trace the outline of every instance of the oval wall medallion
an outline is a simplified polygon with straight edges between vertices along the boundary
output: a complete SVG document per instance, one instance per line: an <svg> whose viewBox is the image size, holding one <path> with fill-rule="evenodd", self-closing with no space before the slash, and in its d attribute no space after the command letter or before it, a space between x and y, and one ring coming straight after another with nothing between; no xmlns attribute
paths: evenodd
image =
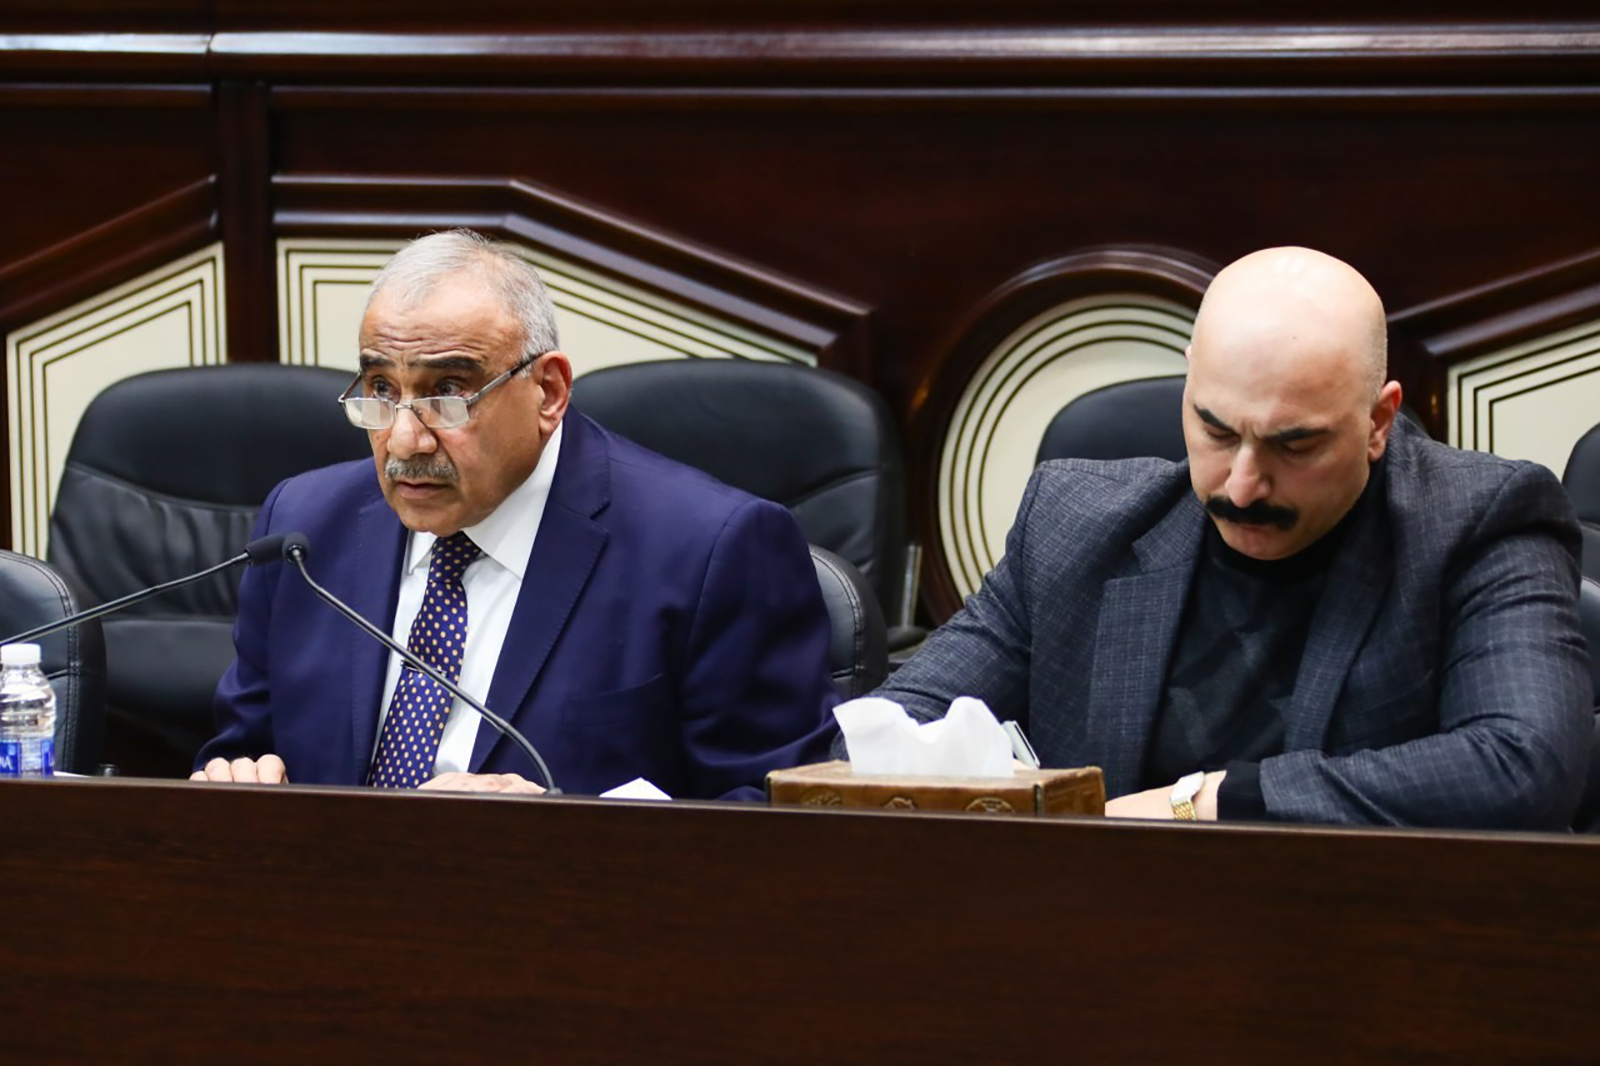
<svg viewBox="0 0 1600 1066"><path fill-rule="evenodd" d="M1067 403L1085 393L1120 381L1182 374L1195 310L1172 300L1140 293L1112 293L1074 298L1038 314L1005 337L982 362L959 399L945 435L939 468L937 510L942 551L959 595L969 595L1004 552L1004 542L1034 464L1034 457L1049 420Z"/></svg>

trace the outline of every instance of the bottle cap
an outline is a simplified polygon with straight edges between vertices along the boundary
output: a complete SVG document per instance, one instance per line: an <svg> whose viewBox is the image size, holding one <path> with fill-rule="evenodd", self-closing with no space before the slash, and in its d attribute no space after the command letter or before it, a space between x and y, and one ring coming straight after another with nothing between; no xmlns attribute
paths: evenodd
<svg viewBox="0 0 1600 1066"><path fill-rule="evenodd" d="M0 666L6 667L21 666L37 666L41 659L39 645L30 643L0 645Z"/></svg>

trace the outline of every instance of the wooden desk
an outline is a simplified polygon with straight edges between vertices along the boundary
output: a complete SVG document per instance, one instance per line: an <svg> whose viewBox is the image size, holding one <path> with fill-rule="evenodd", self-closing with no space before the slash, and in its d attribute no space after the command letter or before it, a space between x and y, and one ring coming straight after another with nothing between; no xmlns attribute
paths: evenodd
<svg viewBox="0 0 1600 1066"><path fill-rule="evenodd" d="M0 784L0 815L11 837L0 850L0 892L8 916L0 942L0 1004L6 1060L458 1061L495 1054L537 1063L1214 1061L1234 1052L1289 1062L1431 1055L1456 1060L1600 1054L1600 841L1577 838L1231 828L650 804L84 780Z"/></svg>

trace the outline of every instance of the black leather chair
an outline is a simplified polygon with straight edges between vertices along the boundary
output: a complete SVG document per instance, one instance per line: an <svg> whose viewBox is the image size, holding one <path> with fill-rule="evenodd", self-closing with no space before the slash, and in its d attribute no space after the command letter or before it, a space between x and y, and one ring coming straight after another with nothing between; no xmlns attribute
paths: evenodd
<svg viewBox="0 0 1600 1066"><path fill-rule="evenodd" d="M1583 540L1582 555L1582 572L1589 577L1600 581L1600 424L1584 434L1574 445L1562 476L1562 483L1577 513ZM1600 649L1600 642L1591 646Z"/></svg>
<svg viewBox="0 0 1600 1066"><path fill-rule="evenodd" d="M156 371L127 379L104 390L88 407L73 438L50 523L49 560L78 583L91 604L201 570L242 550L266 494L285 477L337 461L371 456L367 435L350 426L335 401L352 376L342 371L265 363ZM129 720L178 754L189 755L213 732L211 704L214 687L233 656L231 630L237 606L238 570L142 603L105 619L107 698L115 730Z"/></svg>
<svg viewBox="0 0 1600 1066"><path fill-rule="evenodd" d="M850 699L867 694L883 682L888 672L886 629L883 617L875 595L858 569L838 555L812 544L810 552L828 612L832 635L828 658L834 684L841 698Z"/></svg>
<svg viewBox="0 0 1600 1066"><path fill-rule="evenodd" d="M1182 375L1114 383L1084 394L1064 405L1047 426L1036 456L1036 462L1061 458L1112 459L1151 457L1180 461L1186 456L1182 425L1182 397L1186 379Z"/></svg>
<svg viewBox="0 0 1600 1066"><path fill-rule="evenodd" d="M57 700L56 769L82 774L93 774L100 764L105 693L105 652L100 621L92 620L64 631L40 638L41 664L55 691ZM0 639L64 618L83 607L67 581L51 567L37 559L0 549Z"/></svg>
<svg viewBox="0 0 1600 1066"><path fill-rule="evenodd" d="M1580 625L1588 644L1596 710L1600 712L1600 583L1585 575L1581 580L1579 607ZM1573 826L1581 832L1600 833L1600 714L1597 714L1587 782Z"/></svg>
<svg viewBox="0 0 1600 1066"><path fill-rule="evenodd" d="M901 604L905 564L904 469L896 431L884 402L873 390L839 374L800 366L717 359L686 359L628 365L598 370L579 379L574 388L574 406L606 427L664 455L707 472L726 483L790 508L808 540L846 559L865 574L890 620L907 618Z"/></svg>

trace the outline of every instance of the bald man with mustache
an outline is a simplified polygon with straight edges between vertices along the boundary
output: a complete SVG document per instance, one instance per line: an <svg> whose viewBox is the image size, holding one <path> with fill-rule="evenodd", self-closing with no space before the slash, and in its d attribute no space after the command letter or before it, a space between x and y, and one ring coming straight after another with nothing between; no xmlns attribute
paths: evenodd
<svg viewBox="0 0 1600 1066"><path fill-rule="evenodd" d="M1402 387L1386 377L1386 315L1376 291L1348 264L1307 248L1273 248L1248 255L1217 274L1194 324L1182 413L1188 462L1068 460L1043 464L1031 478L1001 561L967 603L879 693L931 721L958 695L975 695L1028 729L1044 766L1101 765L1112 816L1555 830L1570 824L1588 768L1593 709L1587 655L1576 615L1580 534L1561 486L1545 467L1446 447L1398 417Z"/></svg>

